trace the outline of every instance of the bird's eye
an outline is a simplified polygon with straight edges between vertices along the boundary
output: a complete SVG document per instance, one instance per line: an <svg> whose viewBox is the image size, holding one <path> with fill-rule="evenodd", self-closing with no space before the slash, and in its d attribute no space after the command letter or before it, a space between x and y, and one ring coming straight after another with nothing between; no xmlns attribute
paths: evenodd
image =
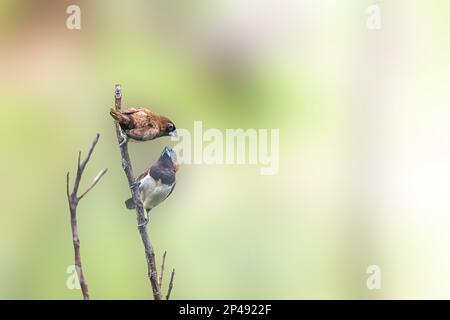
<svg viewBox="0 0 450 320"><path fill-rule="evenodd" d="M168 127L167 127L169 131L172 131L174 129L174 125L172 123L168 123Z"/></svg>

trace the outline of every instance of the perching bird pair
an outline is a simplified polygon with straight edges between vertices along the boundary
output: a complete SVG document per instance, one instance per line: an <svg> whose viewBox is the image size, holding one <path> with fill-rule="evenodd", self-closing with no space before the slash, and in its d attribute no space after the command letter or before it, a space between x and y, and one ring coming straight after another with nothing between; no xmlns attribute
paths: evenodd
<svg viewBox="0 0 450 320"><path fill-rule="evenodd" d="M165 147L157 162L148 169L139 175L133 188L138 188L141 200L146 211L146 218L144 223L138 226L144 226L148 224L150 210L161 203L170 196L175 186L175 174L179 167L176 154L172 149ZM141 141L146 141L165 136L176 136L176 128L173 122L166 117L156 114L145 108L130 108L122 111L111 109L110 114L119 124L122 138L121 145L128 142L128 140ZM127 209L135 209L135 204L131 197L125 202Z"/></svg>

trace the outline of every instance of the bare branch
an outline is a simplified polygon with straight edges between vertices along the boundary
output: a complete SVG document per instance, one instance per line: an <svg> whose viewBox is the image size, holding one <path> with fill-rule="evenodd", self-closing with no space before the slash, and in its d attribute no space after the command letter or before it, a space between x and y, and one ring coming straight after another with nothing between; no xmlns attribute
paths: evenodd
<svg viewBox="0 0 450 320"><path fill-rule="evenodd" d="M93 141L91 146L86 157L81 164L81 168L83 171L90 158L94 150L97 143L98 143L99 137L100 136L98 132L94 140Z"/></svg>
<svg viewBox="0 0 450 320"><path fill-rule="evenodd" d="M172 290L173 286L173 282L175 274L175 268L174 268L171 274L171 275L168 291L166 296L166 300L169 300Z"/></svg>
<svg viewBox="0 0 450 320"><path fill-rule="evenodd" d="M97 174L89 188L81 195L78 198L78 200L81 200L88 192L92 190L99 181L107 172L107 168L105 168Z"/></svg>
<svg viewBox="0 0 450 320"><path fill-rule="evenodd" d="M71 227L74 250L76 270L82 291L83 297L86 301L90 299L87 282L86 282L81 262L80 246L80 242L78 234L77 213L77 208L79 201L85 195L94 187L107 171L107 169L102 170L94 179L90 187L79 197L77 195L78 189L85 168L99 139L99 134L97 134L88 153L86 158L80 164L81 155L80 151L78 155L77 170L72 192L69 191L69 172L67 173L66 180L66 188L71 218Z"/></svg>
<svg viewBox="0 0 450 320"><path fill-rule="evenodd" d="M67 172L66 179L66 191L68 199L70 199L69 182L70 184L69 179L69 172Z"/></svg>
<svg viewBox="0 0 450 320"><path fill-rule="evenodd" d="M147 262L148 275L152 289L154 300L162 300L162 297L158 280L154 250L148 236L147 230L144 224L145 218L143 206L137 189L132 189L131 186L135 183L135 179L128 151L128 143L120 144L122 142L121 129L117 121L115 121L116 133L121 155L121 163L129 184L134 202L136 205L136 215L139 227L138 228L144 248ZM122 96L121 87L118 83L115 87L115 110L121 110L121 100Z"/></svg>
<svg viewBox="0 0 450 320"><path fill-rule="evenodd" d="M160 291L162 291L162 284L164 272L165 261L167 252L166 250L163 255L162 263L161 268L160 276L159 279L159 283Z"/></svg>

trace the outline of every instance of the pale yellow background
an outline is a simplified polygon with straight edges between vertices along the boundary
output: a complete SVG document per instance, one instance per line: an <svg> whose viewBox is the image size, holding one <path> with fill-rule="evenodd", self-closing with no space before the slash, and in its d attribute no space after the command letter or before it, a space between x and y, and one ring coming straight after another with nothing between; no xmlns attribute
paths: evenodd
<svg viewBox="0 0 450 320"><path fill-rule="evenodd" d="M173 298L181 299L422 298L450 298L450 137L450 5L448 1L378 1L382 11L381 30L366 29L366 9L373 1L359 0L335 1L24 1L0 0L0 178L0 299L81 299L81 292L66 288L66 268L74 262L64 181L67 170L74 174L78 149L86 152L96 132L102 136L83 180L84 188L101 168L108 167L108 174L79 205L79 227L85 273L93 299L151 299L144 257L134 217L122 205L129 194L108 110L113 104L113 84L122 83L125 106L147 106L172 118L178 127L192 129L194 120L202 120L205 128L280 128L280 172L275 176L260 176L258 166L182 165L175 191L168 200L153 211L149 229L159 259L167 249L166 269L177 268ZM167 137L148 143L130 146L136 172L153 163L164 146L173 144ZM370 291L366 288L366 266L378 264L382 271L382 290ZM81 6L81 30L66 30L66 6L75 3Z"/></svg>

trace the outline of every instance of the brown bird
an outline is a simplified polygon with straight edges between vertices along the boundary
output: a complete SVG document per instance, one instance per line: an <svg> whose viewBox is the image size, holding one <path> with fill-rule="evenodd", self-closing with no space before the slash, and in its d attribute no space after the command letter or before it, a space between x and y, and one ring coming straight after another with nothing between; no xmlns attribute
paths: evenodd
<svg viewBox="0 0 450 320"><path fill-rule="evenodd" d="M122 142L121 140L120 145L127 142L129 138L136 141L144 141L151 140L163 136L176 136L176 128L174 124L171 120L164 116L159 115L145 108L129 108L125 110L119 110L111 109L110 112L111 116L119 123L121 130Z"/></svg>
<svg viewBox="0 0 450 320"><path fill-rule="evenodd" d="M158 161L149 169L145 171L137 178L136 182L132 187L132 189L138 188L141 200L146 211L146 221L141 225L146 225L149 220L149 211L161 203L170 196L175 186L175 174L178 170L179 166L176 154L172 149L165 147ZM135 209L135 204L132 198L125 201L126 207L129 209Z"/></svg>

